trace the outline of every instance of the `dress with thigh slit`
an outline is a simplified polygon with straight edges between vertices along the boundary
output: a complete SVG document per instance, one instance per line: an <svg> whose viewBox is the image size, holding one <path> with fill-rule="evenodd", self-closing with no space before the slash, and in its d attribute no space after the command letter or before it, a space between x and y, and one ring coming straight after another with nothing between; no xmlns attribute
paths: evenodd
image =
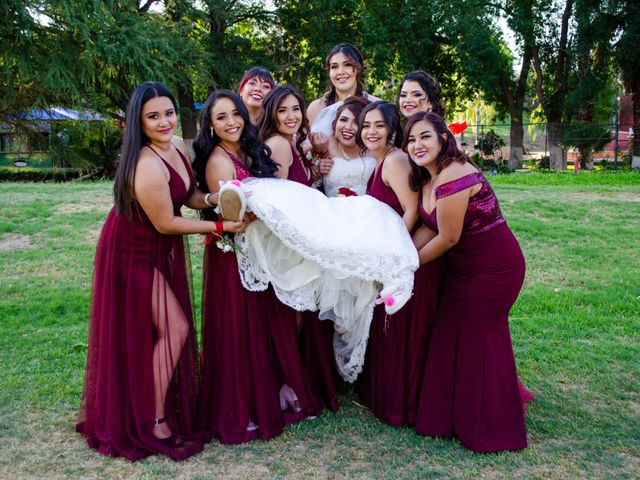
<svg viewBox="0 0 640 480"><path fill-rule="evenodd" d="M95 260L91 303L86 374L79 422L75 429L86 437L88 445L104 455L121 456L133 461L155 453L165 454L175 460L182 460L202 450L203 445L193 430L196 414L198 367L192 312L191 272L186 242L182 235L161 234L157 231L138 202L133 201L131 219L112 208L103 227L98 243ZM166 394L165 418L173 433L185 437L186 441L180 448L171 448L157 440L153 434L155 415L153 353L157 338L153 315L157 312L157 322L170 332L169 323L177 320L166 315L167 310L176 310L176 301L186 321L186 339L180 352L166 351L167 361L178 360ZM188 186L168 162L162 159L170 174L169 187L175 215L179 216L181 207L194 191L195 182L186 158L178 151L189 173Z"/></svg>

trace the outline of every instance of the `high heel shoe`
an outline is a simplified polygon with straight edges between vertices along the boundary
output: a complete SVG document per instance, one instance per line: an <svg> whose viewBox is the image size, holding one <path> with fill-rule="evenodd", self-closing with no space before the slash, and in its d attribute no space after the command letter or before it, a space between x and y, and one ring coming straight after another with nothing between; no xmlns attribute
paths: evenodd
<svg viewBox="0 0 640 480"><path fill-rule="evenodd" d="M159 438L154 434L155 439L166 447L171 448L178 449L183 448L187 445L185 439L179 436L172 432L170 436L163 438ZM165 417L155 418L154 429L160 426L161 424L166 423Z"/></svg>
<svg viewBox="0 0 640 480"><path fill-rule="evenodd" d="M280 404L282 412L290 406L293 411L297 413L302 410L299 399L292 388L285 384L281 388L279 394Z"/></svg>

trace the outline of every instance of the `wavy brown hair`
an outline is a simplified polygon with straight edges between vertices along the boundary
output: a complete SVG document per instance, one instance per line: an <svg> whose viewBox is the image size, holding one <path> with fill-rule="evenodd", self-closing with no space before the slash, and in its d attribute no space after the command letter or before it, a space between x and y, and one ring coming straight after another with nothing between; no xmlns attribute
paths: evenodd
<svg viewBox="0 0 640 480"><path fill-rule="evenodd" d="M436 159L437 173L440 173L447 166L454 162L475 164L463 151L459 149L453 134L449 129L441 116L433 112L417 112L410 117L405 128L404 140L402 144L402 150L408 153L407 148L409 136L414 125L420 121L424 121L432 125L437 135L441 149ZM412 171L409 178L411 190L418 191L430 180L431 176L427 168L416 164L412 159L410 163Z"/></svg>

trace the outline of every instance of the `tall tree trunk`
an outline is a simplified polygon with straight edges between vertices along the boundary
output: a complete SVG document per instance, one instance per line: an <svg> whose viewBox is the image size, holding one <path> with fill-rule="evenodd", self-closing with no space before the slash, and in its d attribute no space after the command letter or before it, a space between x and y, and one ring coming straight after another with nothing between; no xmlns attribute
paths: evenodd
<svg viewBox="0 0 640 480"><path fill-rule="evenodd" d="M179 84L177 88L178 94L178 100L180 107L182 134L185 141L189 144L194 140L197 134L197 116L195 110L195 102L193 94L193 88L192 83L189 79L186 86Z"/></svg>
<svg viewBox="0 0 640 480"><path fill-rule="evenodd" d="M510 150L508 164L509 168L512 169L520 168L522 164L522 160L524 152L523 142L524 134L524 130L522 122L522 113L521 111L519 119L514 116L511 117L510 138Z"/></svg>
<svg viewBox="0 0 640 480"><path fill-rule="evenodd" d="M593 161L593 148L579 148L580 162L580 167L584 169L591 170L594 168Z"/></svg>
<svg viewBox="0 0 640 480"><path fill-rule="evenodd" d="M632 159L632 168L636 169L640 169L640 89L637 88L632 91L633 119L633 137L631 149ZM640 88L640 85L636 86Z"/></svg>
<svg viewBox="0 0 640 480"><path fill-rule="evenodd" d="M549 146L550 168L552 170L557 170L562 171L566 170L567 165L566 158L566 153L560 143L560 137L562 125L559 121L549 121L547 124L547 142Z"/></svg>

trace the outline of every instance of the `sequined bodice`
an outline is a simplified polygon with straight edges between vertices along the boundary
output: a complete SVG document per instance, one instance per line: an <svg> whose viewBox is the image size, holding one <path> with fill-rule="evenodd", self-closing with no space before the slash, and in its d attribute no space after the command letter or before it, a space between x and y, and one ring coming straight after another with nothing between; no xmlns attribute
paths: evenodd
<svg viewBox="0 0 640 480"><path fill-rule="evenodd" d="M436 201L481 183L481 188L474 196L470 197L466 213L464 218L462 235L472 235L489 230L505 222L503 217L495 194L489 183L481 172L475 172L446 183L439 185L436 189ZM434 231L438 231L437 225L436 208L428 215L424 209L421 196L419 206L419 211L421 219L426 226Z"/></svg>

